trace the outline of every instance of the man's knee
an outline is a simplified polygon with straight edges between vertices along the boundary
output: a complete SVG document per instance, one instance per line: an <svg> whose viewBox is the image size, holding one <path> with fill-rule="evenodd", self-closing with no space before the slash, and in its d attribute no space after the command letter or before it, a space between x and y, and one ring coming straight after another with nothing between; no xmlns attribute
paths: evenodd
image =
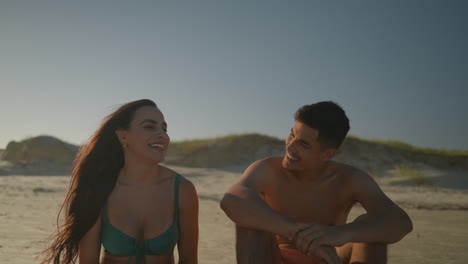
<svg viewBox="0 0 468 264"><path fill-rule="evenodd" d="M281 263L281 260L277 241L275 235L271 233L259 230L257 230L236 226L236 249L237 263L247 264L253 263L251 264L260 263Z"/></svg>
<svg viewBox="0 0 468 264"><path fill-rule="evenodd" d="M349 243L338 249L339 255L343 262L343 263L356 264L362 264L369 263L383 264L387 263L387 244L373 243Z"/></svg>
<svg viewBox="0 0 468 264"><path fill-rule="evenodd" d="M239 226L236 226L236 237L237 241L244 243L252 244L256 244L260 243L266 246L269 245L274 244L278 245L277 244L275 236L271 233L265 231L252 229L247 228Z"/></svg>

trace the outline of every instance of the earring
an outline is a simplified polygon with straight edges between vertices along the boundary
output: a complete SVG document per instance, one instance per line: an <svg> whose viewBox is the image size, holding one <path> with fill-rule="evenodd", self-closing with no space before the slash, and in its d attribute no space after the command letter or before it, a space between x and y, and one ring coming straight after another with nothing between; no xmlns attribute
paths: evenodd
<svg viewBox="0 0 468 264"><path fill-rule="evenodd" d="M126 143L123 144L124 149L127 149L128 148L128 144Z"/></svg>

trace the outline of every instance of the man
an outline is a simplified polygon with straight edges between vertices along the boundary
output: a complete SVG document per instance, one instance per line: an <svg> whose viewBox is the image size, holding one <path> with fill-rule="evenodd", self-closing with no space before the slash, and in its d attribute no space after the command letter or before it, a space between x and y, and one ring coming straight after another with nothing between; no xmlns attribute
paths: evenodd
<svg viewBox="0 0 468 264"><path fill-rule="evenodd" d="M386 263L387 244L394 243L400 240L412 230L412 222L406 213L385 195L370 175L359 169L331 160L344 139L349 130L349 121L343 109L335 103L327 101L301 107L295 114L295 124L286 140L286 152L284 157L269 157L255 162L247 168L240 180L230 188L221 201L221 207L225 212L237 225L237 239L236 246L238 263L250 263L254 264L277 263ZM346 223L349 212L355 203L360 203L367 212L350 223Z"/></svg>

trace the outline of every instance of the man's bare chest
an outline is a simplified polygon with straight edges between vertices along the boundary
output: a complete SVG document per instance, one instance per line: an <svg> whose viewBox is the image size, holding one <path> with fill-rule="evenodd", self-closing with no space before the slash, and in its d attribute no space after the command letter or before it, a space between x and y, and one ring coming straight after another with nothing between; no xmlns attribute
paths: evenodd
<svg viewBox="0 0 468 264"><path fill-rule="evenodd" d="M290 186L286 184L280 184L265 191L263 195L266 202L275 210L279 213L295 221L320 223L328 225L337 225L345 223L347 216L352 205L352 197L344 190L339 186L335 185L313 186Z"/></svg>

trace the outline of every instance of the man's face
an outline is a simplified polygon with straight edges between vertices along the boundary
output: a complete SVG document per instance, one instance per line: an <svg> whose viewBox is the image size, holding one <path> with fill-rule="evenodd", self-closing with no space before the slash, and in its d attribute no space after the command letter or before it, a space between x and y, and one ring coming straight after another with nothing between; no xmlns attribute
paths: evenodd
<svg viewBox="0 0 468 264"><path fill-rule="evenodd" d="M330 157L326 154L326 150L322 150L320 144L317 140L319 136L319 131L304 124L298 121L297 120L292 129L290 134L286 139L286 153L283 159L282 164L285 169L293 171L299 171L320 168Z"/></svg>

